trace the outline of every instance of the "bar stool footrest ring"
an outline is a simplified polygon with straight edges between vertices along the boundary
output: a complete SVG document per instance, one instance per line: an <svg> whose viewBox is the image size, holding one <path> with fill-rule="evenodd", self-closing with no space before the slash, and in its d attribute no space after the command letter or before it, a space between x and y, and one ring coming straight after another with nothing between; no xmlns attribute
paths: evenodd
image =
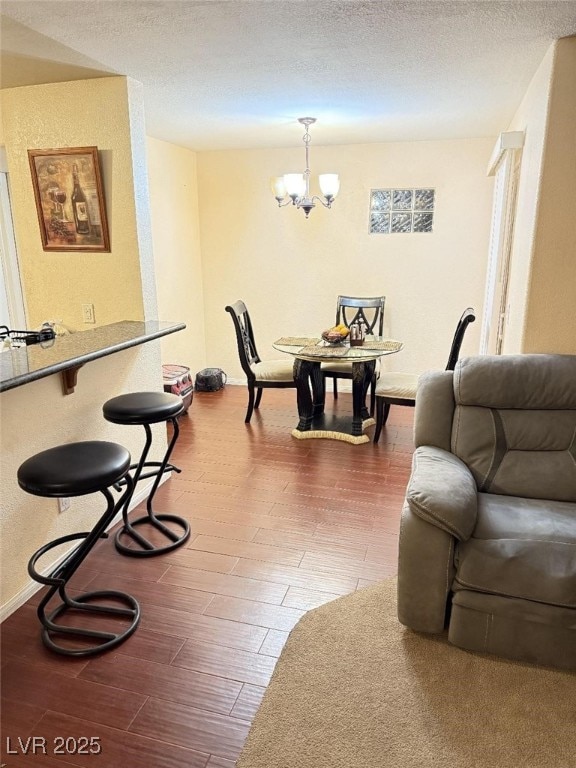
<svg viewBox="0 0 576 768"><path fill-rule="evenodd" d="M115 545L117 550L126 555L137 557L148 557L172 551L185 543L190 536L190 526L188 521L175 515L162 513L162 514L145 515L127 523L115 535ZM133 528L144 524L150 524L171 542L164 545L153 544ZM128 536L142 548L137 549L126 546L122 541L122 536ZM162 521L170 521L181 527L183 531L180 535L162 523Z"/></svg>
<svg viewBox="0 0 576 768"><path fill-rule="evenodd" d="M103 590L85 593L71 600L71 606L61 602L48 616L38 616L43 626L41 635L44 645L51 650L62 655L78 657L89 656L109 650L125 641L134 633L140 621L140 606L135 598L124 592L108 590ZM128 627L121 632L111 632L58 624L55 620L67 612L77 610L100 615L105 614L113 616L125 616L133 619ZM83 639L90 638L99 639L103 641L88 647L71 648L57 644L52 638L52 634ZM122 608L116 606L100 605L90 605L90 600L96 600L101 598L111 598L125 603L128 607Z"/></svg>

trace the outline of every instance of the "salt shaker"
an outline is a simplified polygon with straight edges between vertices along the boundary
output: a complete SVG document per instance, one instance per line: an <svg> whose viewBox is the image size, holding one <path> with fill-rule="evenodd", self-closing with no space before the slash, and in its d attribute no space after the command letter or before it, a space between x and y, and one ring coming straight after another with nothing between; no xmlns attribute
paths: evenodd
<svg viewBox="0 0 576 768"><path fill-rule="evenodd" d="M350 327L350 346L359 346L363 344L362 331L361 326L357 323L353 323Z"/></svg>

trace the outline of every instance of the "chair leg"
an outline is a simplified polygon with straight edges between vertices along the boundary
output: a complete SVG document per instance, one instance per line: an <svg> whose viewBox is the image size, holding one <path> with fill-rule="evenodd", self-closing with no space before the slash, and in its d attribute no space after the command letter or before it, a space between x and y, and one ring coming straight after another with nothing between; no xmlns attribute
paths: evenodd
<svg viewBox="0 0 576 768"><path fill-rule="evenodd" d="M390 410L390 404L382 397L376 397L376 424L373 442L378 444L382 428L386 424Z"/></svg>
<svg viewBox="0 0 576 768"><path fill-rule="evenodd" d="M255 409L258 409L261 401L263 391L263 387L259 387L257 391L257 394L254 406Z"/></svg>
<svg viewBox="0 0 576 768"><path fill-rule="evenodd" d="M248 402L248 406L245 419L245 423L249 423L254 409L255 397L255 391L253 386L248 385L248 394L249 398Z"/></svg>
<svg viewBox="0 0 576 768"><path fill-rule="evenodd" d="M333 389L334 399L338 399L338 398L337 377L333 377Z"/></svg>
<svg viewBox="0 0 576 768"><path fill-rule="evenodd" d="M373 377L371 384L370 395L370 415L372 418L374 417L376 401L376 377Z"/></svg>
<svg viewBox="0 0 576 768"><path fill-rule="evenodd" d="M382 425L385 425L387 421L389 414L391 405L387 402L386 401L384 407Z"/></svg>
<svg viewBox="0 0 576 768"><path fill-rule="evenodd" d="M376 397L376 423L373 441L376 444L379 440L382 428L383 422L383 416L384 400L380 397Z"/></svg>

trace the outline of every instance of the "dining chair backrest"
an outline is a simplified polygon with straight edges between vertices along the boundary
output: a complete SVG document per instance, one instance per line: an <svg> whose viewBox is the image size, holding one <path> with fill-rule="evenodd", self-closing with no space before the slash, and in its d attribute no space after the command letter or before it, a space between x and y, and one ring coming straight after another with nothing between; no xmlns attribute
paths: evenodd
<svg viewBox="0 0 576 768"><path fill-rule="evenodd" d="M459 357L460 351L466 330L469 324L475 321L476 317L474 308L468 307L463 313L458 323L453 339L447 364L445 370L454 370Z"/></svg>
<svg viewBox="0 0 576 768"><path fill-rule="evenodd" d="M254 377L251 367L253 364L261 362L256 347L252 325L249 313L244 302L239 300L233 304L225 307L226 311L230 313L234 324L239 356L242 367L245 373L250 377Z"/></svg>
<svg viewBox="0 0 576 768"><path fill-rule="evenodd" d="M383 335L385 296L373 297L357 297L345 296L339 295L337 301L336 325L343 323L348 327L354 323L361 322L365 324L365 333L381 336Z"/></svg>

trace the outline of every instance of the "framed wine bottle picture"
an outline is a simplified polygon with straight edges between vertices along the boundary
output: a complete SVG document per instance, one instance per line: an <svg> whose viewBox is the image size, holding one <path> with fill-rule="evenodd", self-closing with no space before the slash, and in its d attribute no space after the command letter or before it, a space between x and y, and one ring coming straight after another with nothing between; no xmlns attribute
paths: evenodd
<svg viewBox="0 0 576 768"><path fill-rule="evenodd" d="M28 153L36 205L44 251L91 251L110 252L109 236L97 146L55 149L29 149Z"/></svg>

